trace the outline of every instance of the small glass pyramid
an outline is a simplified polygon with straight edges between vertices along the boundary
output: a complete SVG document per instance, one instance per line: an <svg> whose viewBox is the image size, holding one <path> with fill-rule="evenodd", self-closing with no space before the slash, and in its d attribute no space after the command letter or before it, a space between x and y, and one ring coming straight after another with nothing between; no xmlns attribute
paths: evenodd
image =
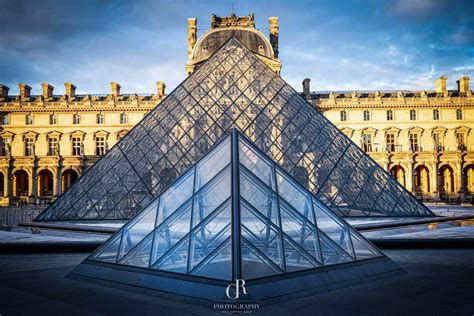
<svg viewBox="0 0 474 316"><path fill-rule="evenodd" d="M434 216L431 212L328 120L235 38L231 39L171 93L104 156L50 206L37 217L35 221L91 220L129 219L141 211L150 200L163 193L167 186L198 160L232 128L236 128L254 142L257 147L334 212L343 216Z"/></svg>
<svg viewBox="0 0 474 316"><path fill-rule="evenodd" d="M236 279L250 280L292 272L312 269L383 256L378 250L295 181L246 138L234 130L194 166L174 182L159 196L149 203L141 213L130 221L87 259L91 261L107 262L113 264L229 281Z"/></svg>

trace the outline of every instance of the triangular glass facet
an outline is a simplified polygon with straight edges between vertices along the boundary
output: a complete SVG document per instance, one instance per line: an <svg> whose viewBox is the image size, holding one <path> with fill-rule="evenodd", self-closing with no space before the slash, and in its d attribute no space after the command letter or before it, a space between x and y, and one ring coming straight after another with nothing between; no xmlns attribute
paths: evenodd
<svg viewBox="0 0 474 316"><path fill-rule="evenodd" d="M365 216L369 215L396 216L432 216L433 214L410 193L400 186L397 182L301 96L236 39L232 38L172 92L61 196L39 216L36 220L81 220L84 216L88 219L128 219L139 213L150 200L163 193L170 183L201 158L226 133L235 128L252 140L260 150L274 161L300 185L322 201L325 205L341 215ZM274 182L282 180L278 176L271 178L270 171L258 157L246 154L243 147L242 163L264 183L273 189ZM307 200L282 181L284 199L311 221ZM201 177L195 182L198 188L219 171L219 164L225 165L226 159L218 151L209 164L202 166ZM391 207L376 202L382 194L390 197ZM353 162L355 166L348 167L347 161ZM90 190L95 184L98 190ZM403 203L403 208L394 206Z"/></svg>

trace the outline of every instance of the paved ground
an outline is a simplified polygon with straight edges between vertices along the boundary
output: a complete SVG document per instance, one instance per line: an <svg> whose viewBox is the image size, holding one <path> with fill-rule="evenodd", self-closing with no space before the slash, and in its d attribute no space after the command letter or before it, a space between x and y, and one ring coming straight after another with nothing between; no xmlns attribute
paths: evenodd
<svg viewBox="0 0 474 316"><path fill-rule="evenodd" d="M457 250L391 250L385 252L409 273L403 275L337 290L275 306L265 308L253 313L257 315L441 315L463 315L472 316L474 312L474 249ZM83 254L32 254L30 255L0 255L0 316L43 314L92 315L107 314L112 315L207 315L213 313L212 304L193 305L72 280L63 277L87 255Z"/></svg>

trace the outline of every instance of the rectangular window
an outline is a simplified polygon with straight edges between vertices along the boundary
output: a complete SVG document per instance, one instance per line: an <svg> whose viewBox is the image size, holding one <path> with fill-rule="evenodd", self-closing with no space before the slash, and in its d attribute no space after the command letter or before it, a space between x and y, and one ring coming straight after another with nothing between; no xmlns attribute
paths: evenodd
<svg viewBox="0 0 474 316"><path fill-rule="evenodd" d="M392 152L396 151L395 150L395 135L393 134L386 134L386 145L387 151Z"/></svg>
<svg viewBox="0 0 474 316"><path fill-rule="evenodd" d="M416 120L416 110L412 109L411 111L410 109L410 120Z"/></svg>
<svg viewBox="0 0 474 316"><path fill-rule="evenodd" d="M128 120L127 114L125 113L121 113L120 116L120 123L123 124L127 124Z"/></svg>
<svg viewBox="0 0 474 316"><path fill-rule="evenodd" d="M101 137L96 137L96 155L98 155L100 156L105 154L106 144L106 142L105 137Z"/></svg>
<svg viewBox="0 0 474 316"><path fill-rule="evenodd" d="M50 125L56 125L57 123L57 115L55 114L50 114L49 121Z"/></svg>
<svg viewBox="0 0 474 316"><path fill-rule="evenodd" d="M8 138L0 138L0 146L1 156L8 156L10 153L11 148L10 143L10 139Z"/></svg>
<svg viewBox="0 0 474 316"><path fill-rule="evenodd" d="M436 110L433 110L433 120L439 120L440 118L440 113L438 109L434 109Z"/></svg>
<svg viewBox="0 0 474 316"><path fill-rule="evenodd" d="M443 150L441 142L441 135L438 133L434 133L433 135L434 149L435 151L439 151L438 152Z"/></svg>
<svg viewBox="0 0 474 316"><path fill-rule="evenodd" d="M32 125L33 123L33 115L31 114L27 114L25 118L25 121L26 125Z"/></svg>
<svg viewBox="0 0 474 316"><path fill-rule="evenodd" d="M82 139L79 137L73 137L72 140L72 154L73 156L77 156L81 155Z"/></svg>
<svg viewBox="0 0 474 316"><path fill-rule="evenodd" d="M363 113L363 120L365 121L369 121L370 119L370 112L367 110L366 109Z"/></svg>
<svg viewBox="0 0 474 316"><path fill-rule="evenodd" d="M80 115L76 113L73 115L73 124L77 125L80 124Z"/></svg>
<svg viewBox="0 0 474 316"><path fill-rule="evenodd" d="M456 112L456 119L458 120L462 120L463 118L463 116L462 109L457 109Z"/></svg>
<svg viewBox="0 0 474 316"><path fill-rule="evenodd" d="M393 112L392 110L388 110L387 113L387 119L388 121L392 121L393 119Z"/></svg>
<svg viewBox="0 0 474 316"><path fill-rule="evenodd" d="M341 111L340 114L340 120L342 121L346 121L347 119L347 112L345 111Z"/></svg>
<svg viewBox="0 0 474 316"><path fill-rule="evenodd" d="M50 137L52 138L48 138L48 155L51 156L58 155L58 139L54 137Z"/></svg>
<svg viewBox="0 0 474 316"><path fill-rule="evenodd" d="M370 134L363 134L362 137L363 146L363 150L367 152L372 152L372 135Z"/></svg>
<svg viewBox="0 0 474 316"><path fill-rule="evenodd" d="M467 149L466 145L465 134L463 133L456 133L457 145L459 150L464 151Z"/></svg>
<svg viewBox="0 0 474 316"><path fill-rule="evenodd" d="M102 113L98 113L100 114L97 114L97 124L103 124L104 122L104 115Z"/></svg>
<svg viewBox="0 0 474 316"><path fill-rule="evenodd" d="M25 156L33 156L34 154L34 139L32 138L25 138Z"/></svg>
<svg viewBox="0 0 474 316"><path fill-rule="evenodd" d="M419 151L418 136L418 134L410 133L409 135L410 145L410 149L415 152Z"/></svg>
<svg viewBox="0 0 474 316"><path fill-rule="evenodd" d="M3 114L1 117L1 121L2 125L9 125L10 123L10 114L6 113L7 114Z"/></svg>

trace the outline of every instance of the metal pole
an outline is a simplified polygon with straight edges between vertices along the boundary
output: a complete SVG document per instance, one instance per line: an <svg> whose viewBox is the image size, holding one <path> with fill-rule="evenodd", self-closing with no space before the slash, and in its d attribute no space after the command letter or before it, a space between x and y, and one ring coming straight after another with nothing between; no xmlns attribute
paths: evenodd
<svg viewBox="0 0 474 316"><path fill-rule="evenodd" d="M240 184L239 175L239 159L238 155L239 151L238 140L238 134L236 129L232 129L232 153L231 157L232 171L231 175L232 211L232 259L233 279L242 279L241 264L241 246L240 213L240 193L239 182Z"/></svg>

